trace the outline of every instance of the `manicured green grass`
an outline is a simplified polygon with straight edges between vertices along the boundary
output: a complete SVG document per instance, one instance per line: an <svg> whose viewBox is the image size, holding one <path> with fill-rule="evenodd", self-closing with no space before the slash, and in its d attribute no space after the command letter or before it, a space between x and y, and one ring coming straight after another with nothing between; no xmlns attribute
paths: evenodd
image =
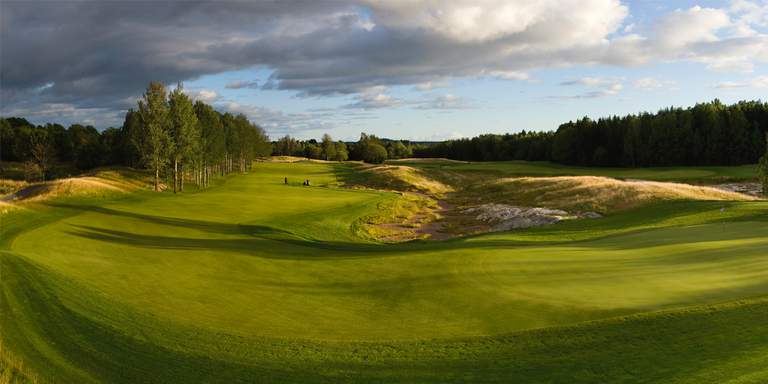
<svg viewBox="0 0 768 384"><path fill-rule="evenodd" d="M360 239L354 232L354 221L399 198L399 194L335 188L348 165L308 163L257 163L249 175L235 176L206 191L177 195L142 192L106 200L84 199L50 203L3 216L0 261L0 319L2 343L41 377L63 382L563 382L760 382L767 379L768 313L768 225L768 202L669 202L594 220L573 221L542 228L439 242L420 241L386 245ZM310 179L312 187L301 186L303 179Z"/></svg>
<svg viewBox="0 0 768 384"><path fill-rule="evenodd" d="M521 176L604 176L625 179L639 179L661 181L678 181L708 183L736 180L751 180L756 179L757 171L755 165L749 165L729 167L723 166L668 167L630 168L596 167L583 167L562 165L549 162L509 161L499 162L476 162L466 163L442 161L438 159L432 160L427 159L418 161L398 161L397 164L426 169L436 169L472 173L487 173L502 177Z"/></svg>

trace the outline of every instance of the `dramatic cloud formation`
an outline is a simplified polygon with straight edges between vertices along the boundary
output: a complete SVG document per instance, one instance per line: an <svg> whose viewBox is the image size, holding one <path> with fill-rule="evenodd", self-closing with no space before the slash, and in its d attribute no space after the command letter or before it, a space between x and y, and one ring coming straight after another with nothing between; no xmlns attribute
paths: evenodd
<svg viewBox="0 0 768 384"><path fill-rule="evenodd" d="M2 114L48 113L52 117L88 118L109 125L119 121L126 108L132 107L149 79L171 84L203 76L258 66L272 71L272 76L262 84L247 79L226 84L226 89L289 89L302 96L351 95L355 101L346 108L369 109L398 107L409 103L387 94L381 87L408 85L422 92L442 87L453 78L489 77L515 81L528 80L532 71L557 67L601 65L628 66L681 60L702 63L714 70L751 72L756 62L768 63L768 36L757 31L768 24L768 5L764 2L736 1L724 9L695 7L673 11L643 26L628 23L631 8L617 0L506 0L470 1L411 0L207 2L177 1L147 2L0 2L0 69ZM616 95L624 85L615 81L603 84L579 84L593 89L575 98ZM218 94L197 94L200 100L216 100ZM449 106L452 101L444 100L433 105Z"/></svg>

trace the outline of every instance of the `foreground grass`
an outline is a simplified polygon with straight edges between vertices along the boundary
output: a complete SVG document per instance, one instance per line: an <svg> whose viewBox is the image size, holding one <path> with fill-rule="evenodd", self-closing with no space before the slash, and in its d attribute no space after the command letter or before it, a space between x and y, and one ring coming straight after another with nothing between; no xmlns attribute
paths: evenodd
<svg viewBox="0 0 768 384"><path fill-rule="evenodd" d="M65 382L544 382L760 382L765 380L768 302L762 298L768 291L766 202L669 202L596 220L571 222L544 228L446 241L386 245L360 240L351 224L360 217L373 214L376 206L397 202L398 194L335 188L342 165L307 163L283 164L261 163L249 175L232 178L206 192L181 195L136 193L105 200L83 199L55 202L3 216L2 232L0 321L3 343L42 378ZM313 187L300 186L303 179L311 179Z"/></svg>

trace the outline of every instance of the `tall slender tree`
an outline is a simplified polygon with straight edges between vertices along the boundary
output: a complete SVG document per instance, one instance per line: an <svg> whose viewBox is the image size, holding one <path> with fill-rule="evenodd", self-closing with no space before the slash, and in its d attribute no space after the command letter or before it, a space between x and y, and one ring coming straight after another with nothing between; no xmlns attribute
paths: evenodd
<svg viewBox="0 0 768 384"><path fill-rule="evenodd" d="M342 141L338 141L336 144L335 152L335 156L333 160L340 161L345 161L347 160L349 156L346 144Z"/></svg>
<svg viewBox="0 0 768 384"><path fill-rule="evenodd" d="M762 185L763 194L768 196L768 134L766 134L766 150L764 155L760 158L759 162L758 171L758 175Z"/></svg>
<svg viewBox="0 0 768 384"><path fill-rule="evenodd" d="M169 154L173 152L173 144L169 132L169 111L165 86L159 82L151 82L142 98L138 103L139 113L142 123L142 132L133 136L134 142L145 164L154 170L154 187L155 191L160 191L160 170L166 166Z"/></svg>
<svg viewBox="0 0 768 384"><path fill-rule="evenodd" d="M179 167L193 159L200 145L200 132L197 117L195 113L191 99L183 92L183 83L178 83L176 88L169 94L170 133L171 139L174 144L170 152L173 169L173 190L175 194L183 185L182 179L179 176L180 172Z"/></svg>
<svg viewBox="0 0 768 384"><path fill-rule="evenodd" d="M330 135L326 133L322 137L321 145L322 151L322 155L325 160L334 160L336 156L336 145Z"/></svg>
<svg viewBox="0 0 768 384"><path fill-rule="evenodd" d="M41 128L36 128L30 137L31 141L30 145L32 157L36 165L39 167L41 180L45 181L46 175L50 168L53 161L55 150L47 131Z"/></svg>
<svg viewBox="0 0 768 384"><path fill-rule="evenodd" d="M201 146L200 151L202 159L202 183L203 187L207 187L210 183L210 179L214 174L215 167L219 166L223 163L226 150L226 133L223 126L221 115L210 106L198 100L194 106L201 132Z"/></svg>

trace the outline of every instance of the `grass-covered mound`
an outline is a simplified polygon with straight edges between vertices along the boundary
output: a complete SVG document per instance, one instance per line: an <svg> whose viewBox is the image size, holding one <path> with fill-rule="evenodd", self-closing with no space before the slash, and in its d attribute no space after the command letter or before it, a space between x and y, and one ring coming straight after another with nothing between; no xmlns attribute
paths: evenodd
<svg viewBox="0 0 768 384"><path fill-rule="evenodd" d="M504 178L487 184L487 198L493 201L503 201L509 204L527 206L557 208L568 210L595 211L606 213L620 211L668 200L711 201L726 201L755 200L752 196L726 191L711 187L679 183L636 180L625 181L612 178L593 176L559 176L555 177L530 177Z"/></svg>
<svg viewBox="0 0 768 384"><path fill-rule="evenodd" d="M6 186L5 193L0 200L7 205L11 205L81 197L106 197L111 195L132 192L148 188L150 177L147 172L124 168L104 168L95 170L81 176L57 179L43 182L32 183L20 182L9 180L0 180L0 184Z"/></svg>
<svg viewBox="0 0 768 384"><path fill-rule="evenodd" d="M699 383L728 381L759 382L766 378L766 303L768 203L761 201L672 201L658 203L595 220L573 221L546 227L438 242L380 243L358 237L353 223L402 197L399 193L340 188L350 165L301 163L257 163L250 174L230 177L206 191L175 195L140 191L101 198L85 197L47 201L4 215L0 233L0 318L2 345L42 380L61 382L226 382L656 382ZM300 185L310 178L312 187Z"/></svg>
<svg viewBox="0 0 768 384"><path fill-rule="evenodd" d="M757 165L730 166L691 166L635 168L600 167L583 167L563 165L549 162L510 161L498 162L469 162L447 161L443 159L409 159L396 163L423 169L452 171L459 173L478 175L491 175L495 177L538 176L602 176L623 179L637 179L657 181L667 181L708 184L731 181L755 180L757 172Z"/></svg>

